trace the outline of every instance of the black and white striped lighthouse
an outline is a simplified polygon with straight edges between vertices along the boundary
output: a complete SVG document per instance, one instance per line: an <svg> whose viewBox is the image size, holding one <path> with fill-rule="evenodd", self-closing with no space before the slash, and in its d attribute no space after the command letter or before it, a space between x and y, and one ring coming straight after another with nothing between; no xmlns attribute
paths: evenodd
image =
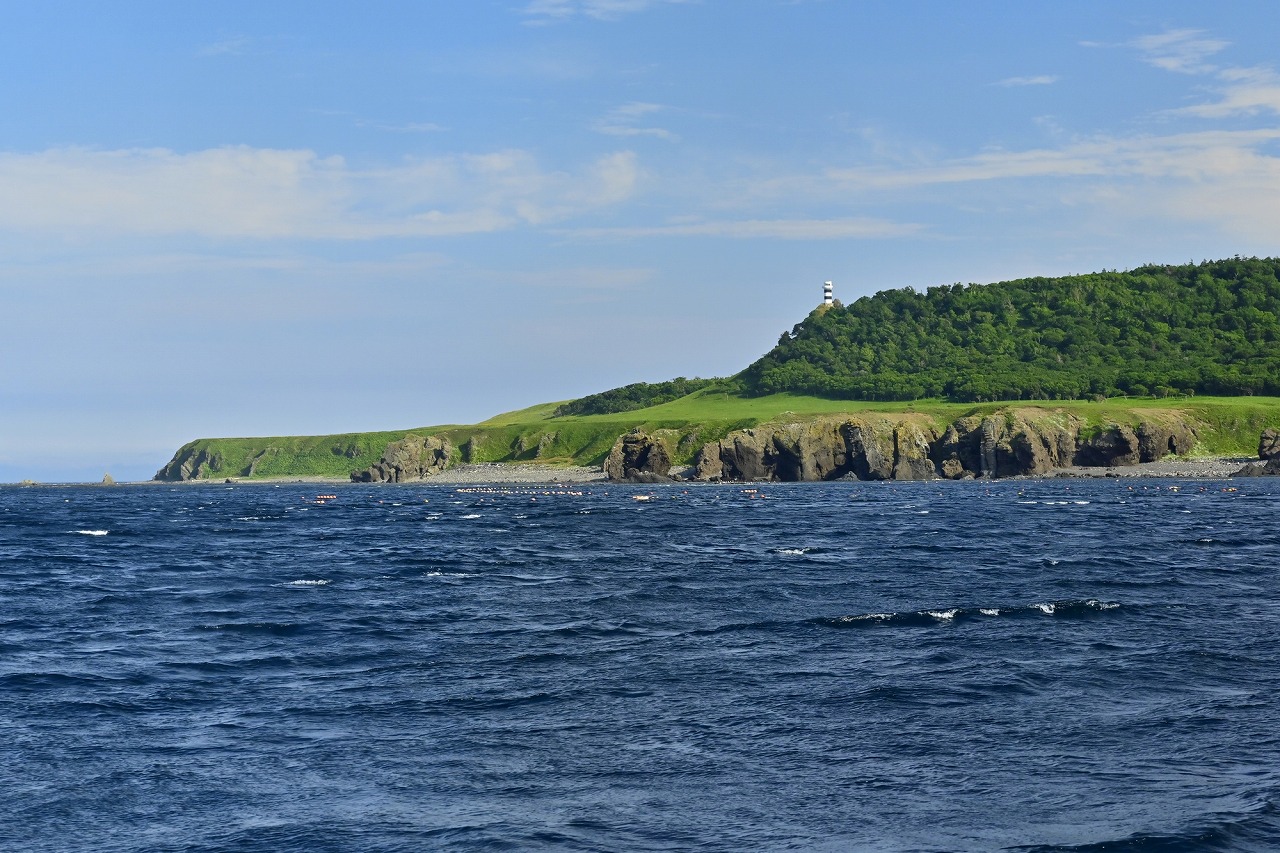
<svg viewBox="0 0 1280 853"><path fill-rule="evenodd" d="M826 305L832 305L834 300L833 295L833 281L825 281L823 288L824 293L823 304Z"/></svg>

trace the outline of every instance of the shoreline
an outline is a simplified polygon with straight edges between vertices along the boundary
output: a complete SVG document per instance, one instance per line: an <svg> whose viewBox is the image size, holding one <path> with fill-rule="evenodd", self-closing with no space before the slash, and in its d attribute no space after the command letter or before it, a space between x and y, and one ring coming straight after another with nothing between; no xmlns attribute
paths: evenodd
<svg viewBox="0 0 1280 853"><path fill-rule="evenodd" d="M999 478L1005 480L1051 479L1152 478L1169 479L1227 479L1247 464L1258 461L1256 457L1224 456L1190 459L1173 458L1128 466L1100 467L1071 466L1052 469L1044 474ZM565 484L610 483L600 468L589 466L566 466L518 463L474 463L459 465L426 479L411 481L412 484L469 485L500 484ZM245 485L249 486L302 485L330 486L351 485L350 479L316 476L207 479L182 481L131 481L108 484L97 482L75 483L22 483L2 484L11 487L98 486L105 488L116 486L156 486ZM693 471L692 466L673 466L672 472L685 477ZM673 483L696 484L700 482L681 478ZM365 485L408 485L404 484L360 484ZM940 479L930 482L948 482Z"/></svg>

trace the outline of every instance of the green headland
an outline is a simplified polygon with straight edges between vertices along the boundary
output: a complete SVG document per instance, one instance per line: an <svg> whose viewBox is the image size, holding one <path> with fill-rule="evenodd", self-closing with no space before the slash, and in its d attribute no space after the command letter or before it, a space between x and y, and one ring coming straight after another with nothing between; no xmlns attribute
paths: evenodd
<svg viewBox="0 0 1280 853"><path fill-rule="evenodd" d="M1015 410L1039 410L1073 418L1084 432L1174 417L1195 426L1194 456L1252 456L1263 428L1280 425L1280 259L1237 259L1063 277L884 291L846 305L822 305L786 333L770 351L735 376L635 384L574 400L552 402L501 414L475 425L446 424L342 435L198 439L181 448L156 479L270 478L307 476L341 478L376 463L390 444L412 433L448 439L455 462L488 462L601 465L620 436L635 429L663 434L674 462L690 464L701 447L742 429L852 415L906 417L939 434L957 420Z"/></svg>

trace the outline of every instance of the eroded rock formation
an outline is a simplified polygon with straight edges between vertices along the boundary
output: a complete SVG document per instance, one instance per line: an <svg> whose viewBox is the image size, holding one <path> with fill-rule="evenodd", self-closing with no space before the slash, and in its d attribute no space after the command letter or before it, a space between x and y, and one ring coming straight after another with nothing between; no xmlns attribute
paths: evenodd
<svg viewBox="0 0 1280 853"><path fill-rule="evenodd" d="M170 462L157 472L154 479L160 481L184 481L207 478L221 471L222 459L219 454L210 452L207 448L198 448L194 445L187 445L178 451Z"/></svg>
<svg viewBox="0 0 1280 853"><path fill-rule="evenodd" d="M1144 420L1136 428L1114 423L1083 432L1080 418L1038 409L1012 409L986 416L962 417L939 434L920 417L906 416L900 421L872 417L825 420L741 430L703 446L695 458L695 480L808 481L853 478L861 480L916 480L1041 475L1064 466L1117 466L1157 460L1170 453L1187 453L1196 439L1193 427L1175 418Z"/></svg>
<svg viewBox="0 0 1280 853"><path fill-rule="evenodd" d="M448 439L410 434L402 439L388 444L379 461L365 469L351 472L352 482L403 482L422 479L441 472L448 467L453 451L452 443Z"/></svg>
<svg viewBox="0 0 1280 853"><path fill-rule="evenodd" d="M608 479L616 481L645 482L656 482L668 480L672 464L670 453L661 437L651 435L639 429L635 429L617 439L602 468Z"/></svg>

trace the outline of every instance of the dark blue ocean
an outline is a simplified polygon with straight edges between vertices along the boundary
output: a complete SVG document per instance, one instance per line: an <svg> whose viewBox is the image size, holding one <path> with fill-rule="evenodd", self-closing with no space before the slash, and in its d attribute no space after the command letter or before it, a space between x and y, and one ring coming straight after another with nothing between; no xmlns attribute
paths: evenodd
<svg viewBox="0 0 1280 853"><path fill-rule="evenodd" d="M1280 849L1280 482L1260 481L1070 480L921 484L863 483L679 487L229 486L0 488L0 849L20 851L814 850L923 851L1208 851Z"/></svg>

